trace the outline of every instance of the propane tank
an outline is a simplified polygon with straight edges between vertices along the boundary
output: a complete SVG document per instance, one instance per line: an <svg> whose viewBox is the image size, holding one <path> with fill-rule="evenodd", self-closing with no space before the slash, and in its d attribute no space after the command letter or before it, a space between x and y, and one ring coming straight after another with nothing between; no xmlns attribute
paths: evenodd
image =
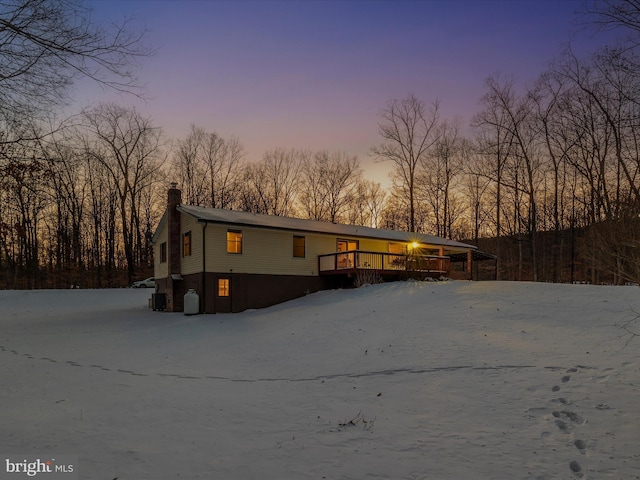
<svg viewBox="0 0 640 480"><path fill-rule="evenodd" d="M199 313L199 296L194 289L188 289L188 290L184 297L184 315L193 315Z"/></svg>

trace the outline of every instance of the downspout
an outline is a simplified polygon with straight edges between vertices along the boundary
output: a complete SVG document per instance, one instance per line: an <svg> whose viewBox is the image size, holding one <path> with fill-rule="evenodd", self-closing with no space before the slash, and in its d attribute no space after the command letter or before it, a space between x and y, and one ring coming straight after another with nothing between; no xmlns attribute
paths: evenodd
<svg viewBox="0 0 640 480"><path fill-rule="evenodd" d="M181 273L181 248L180 244L181 222L181 215L177 208L181 203L181 191L177 189L177 184L173 181L167 193L167 250L168 270L166 290L166 310L170 312L178 312L183 311L183 301L179 298L177 294L180 289L179 280L174 280L174 275L179 277Z"/></svg>
<svg viewBox="0 0 640 480"><path fill-rule="evenodd" d="M202 313L206 313L206 291L207 293L206 284L206 238L205 234L208 224L209 223L205 222L203 227L202 234L202 290L201 294L202 300Z"/></svg>

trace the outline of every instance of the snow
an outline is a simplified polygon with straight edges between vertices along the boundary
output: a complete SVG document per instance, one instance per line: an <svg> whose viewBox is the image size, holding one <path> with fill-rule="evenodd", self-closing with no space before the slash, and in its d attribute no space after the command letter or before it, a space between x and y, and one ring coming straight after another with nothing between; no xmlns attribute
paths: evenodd
<svg viewBox="0 0 640 480"><path fill-rule="evenodd" d="M78 455L78 478L85 479L487 479L640 479L639 339L628 332L640 331L640 290L636 287L451 281L447 282L401 282L348 290L325 291L267 309L231 314L187 316L178 313L152 312L146 307L150 292L143 289L32 291L0 291L0 328L2 453Z"/></svg>

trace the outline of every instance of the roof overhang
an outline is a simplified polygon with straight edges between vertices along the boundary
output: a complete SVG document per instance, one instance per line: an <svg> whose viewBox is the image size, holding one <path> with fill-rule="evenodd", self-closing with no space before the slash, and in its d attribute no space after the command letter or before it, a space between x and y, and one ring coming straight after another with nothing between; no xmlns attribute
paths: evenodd
<svg viewBox="0 0 640 480"><path fill-rule="evenodd" d="M305 219L251 213L239 211L183 205L178 205L177 210L195 218L197 222L254 228L260 228L334 235L348 237L373 239L409 243L416 242L426 246L443 247L451 252L464 252L476 250L476 246L439 237L418 233L379 229L361 226L341 224Z"/></svg>

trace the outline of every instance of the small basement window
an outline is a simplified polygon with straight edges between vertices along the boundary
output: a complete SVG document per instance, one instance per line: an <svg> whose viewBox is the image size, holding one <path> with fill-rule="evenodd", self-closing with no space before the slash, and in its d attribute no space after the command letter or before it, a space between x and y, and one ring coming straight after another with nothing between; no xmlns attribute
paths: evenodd
<svg viewBox="0 0 640 480"><path fill-rule="evenodd" d="M221 297L228 297L229 295L229 279L218 279L218 296Z"/></svg>

